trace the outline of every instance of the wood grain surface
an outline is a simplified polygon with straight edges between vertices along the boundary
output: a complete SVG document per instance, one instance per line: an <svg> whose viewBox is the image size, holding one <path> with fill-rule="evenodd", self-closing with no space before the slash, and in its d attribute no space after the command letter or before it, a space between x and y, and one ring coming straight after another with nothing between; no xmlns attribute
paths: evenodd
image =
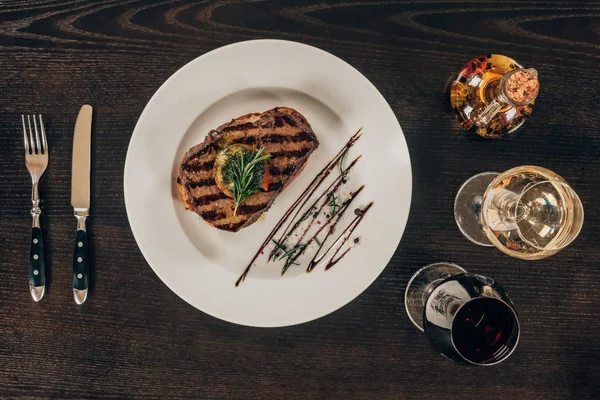
<svg viewBox="0 0 600 400"><path fill-rule="evenodd" d="M600 248L595 240L600 219L600 66L600 2L552 1L351 1L321 0L285 1L154 1L2 0L0 6L0 397L116 398L297 399L600 399ZM260 38L280 38L312 44L345 59L373 82L394 109L404 131L412 158L414 186L410 218L402 241L386 270L360 297L333 314L311 323L280 329L256 329L232 325L203 314L181 300L162 283L143 258L129 228L123 198L123 169L130 136L142 109L159 86L180 67L200 55L232 42ZM457 230L452 212L453 199L462 182L475 173L488 170L500 171L522 164L542 165L558 172L574 186L585 205L586 221L579 238L569 248L546 260L530 262L509 258L499 251L474 245ZM403 308L403 292L410 276L422 265L439 260L453 261L474 272L490 275L500 281L515 301L522 319L521 343L509 361L492 368L460 367L434 353L424 336L411 325ZM486 141L463 133L448 110L447 82L466 61L481 53L503 53L539 70L542 89L533 116L518 133L499 141ZM88 102L95 107L93 206L90 233L94 264L91 295L84 307L78 308L71 297L71 268L75 223L70 204L70 164L73 127L79 107ZM51 150L49 167L41 184L42 220L46 243L49 289L41 304L33 304L27 290L30 184L24 165L20 113L44 113Z"/></svg>

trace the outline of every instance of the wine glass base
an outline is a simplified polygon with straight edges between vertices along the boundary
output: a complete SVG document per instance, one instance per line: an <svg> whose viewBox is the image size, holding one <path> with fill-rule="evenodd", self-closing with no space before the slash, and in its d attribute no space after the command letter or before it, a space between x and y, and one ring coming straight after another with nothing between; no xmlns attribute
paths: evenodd
<svg viewBox="0 0 600 400"><path fill-rule="evenodd" d="M488 239L480 220L481 208L483 195L491 182L500 174L496 172L484 172L473 176L466 181L459 190L456 196L454 204L454 214L456 222L460 230L465 237L478 245L491 247L495 246Z"/></svg>
<svg viewBox="0 0 600 400"><path fill-rule="evenodd" d="M438 262L426 266L418 270L411 278L408 283L405 293L405 308L409 318L414 325L424 333L423 320L424 307L429 295L437 285L447 278L454 275L467 272L463 268L455 264L447 262Z"/></svg>

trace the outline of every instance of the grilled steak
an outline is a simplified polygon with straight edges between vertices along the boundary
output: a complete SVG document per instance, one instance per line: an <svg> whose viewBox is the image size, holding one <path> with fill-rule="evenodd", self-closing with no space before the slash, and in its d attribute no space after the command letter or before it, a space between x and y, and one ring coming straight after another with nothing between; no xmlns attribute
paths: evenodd
<svg viewBox="0 0 600 400"><path fill-rule="evenodd" d="M178 189L186 209L194 211L210 224L220 229L234 232L255 222L272 204L277 196L303 169L309 157L318 146L319 142L306 119L298 112L290 108L279 107L260 113L255 113L244 115L209 132L204 142L193 147L183 157L177 182ZM234 216L235 201L221 190L215 180L214 168L216 157L222 149L233 144L243 144L258 149L265 147L264 153L272 156L267 162L268 190L260 189L242 202Z"/></svg>

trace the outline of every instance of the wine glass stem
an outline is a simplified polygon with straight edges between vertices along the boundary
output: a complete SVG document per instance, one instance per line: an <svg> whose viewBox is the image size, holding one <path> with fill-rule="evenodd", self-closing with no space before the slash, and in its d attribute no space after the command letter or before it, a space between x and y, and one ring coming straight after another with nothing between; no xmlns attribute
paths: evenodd
<svg viewBox="0 0 600 400"><path fill-rule="evenodd" d="M423 290L422 297L423 303L424 305L427 301L427 300L435 288L442 282L446 279L454 275L456 275L456 273L443 272L444 273L440 273L440 278L431 281Z"/></svg>
<svg viewBox="0 0 600 400"><path fill-rule="evenodd" d="M518 195L509 191L503 190L499 192L495 192L495 191L487 196L493 196L485 200L486 206L493 210L497 216L496 218L492 217L487 223L488 227L493 230L500 229L506 230L509 229L516 229L515 223L526 216L527 210L525 206L518 201Z"/></svg>
<svg viewBox="0 0 600 400"><path fill-rule="evenodd" d="M520 221L528 217L529 213L529 208L522 204L523 203L517 203L515 207L515 216L517 221Z"/></svg>
<svg viewBox="0 0 600 400"><path fill-rule="evenodd" d="M504 210L503 215L506 222L512 223L520 221L528 217L529 212L529 208L525 205L514 198L511 199L505 200L505 202L502 209Z"/></svg>
<svg viewBox="0 0 600 400"><path fill-rule="evenodd" d="M442 278L431 281L423 290L422 297L423 304L425 304L429 296L433 291L445 278ZM447 277L451 276L449 273Z"/></svg>
<svg viewBox="0 0 600 400"><path fill-rule="evenodd" d="M482 201L483 199L482 195L476 195L473 200L472 206L473 212L477 215L478 219L480 218L481 214Z"/></svg>
<svg viewBox="0 0 600 400"><path fill-rule="evenodd" d="M464 304L467 301L458 296L452 294L444 290L442 290L436 294L436 298L431 302L431 305L438 315L443 318L447 320L449 324L451 324L455 314L463 303Z"/></svg>

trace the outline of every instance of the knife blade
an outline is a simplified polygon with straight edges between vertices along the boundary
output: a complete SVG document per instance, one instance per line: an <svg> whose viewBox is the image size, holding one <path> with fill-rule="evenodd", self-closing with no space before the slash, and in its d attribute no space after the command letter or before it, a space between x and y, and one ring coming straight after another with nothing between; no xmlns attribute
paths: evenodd
<svg viewBox="0 0 600 400"><path fill-rule="evenodd" d="M73 293L75 302L80 305L86 301L89 287L89 269L90 263L88 239L86 228L86 220L89 215L90 203L91 149L91 136L93 109L90 105L83 105L80 110L75 125L73 143L71 192L71 202L77 222L77 229L73 262Z"/></svg>

